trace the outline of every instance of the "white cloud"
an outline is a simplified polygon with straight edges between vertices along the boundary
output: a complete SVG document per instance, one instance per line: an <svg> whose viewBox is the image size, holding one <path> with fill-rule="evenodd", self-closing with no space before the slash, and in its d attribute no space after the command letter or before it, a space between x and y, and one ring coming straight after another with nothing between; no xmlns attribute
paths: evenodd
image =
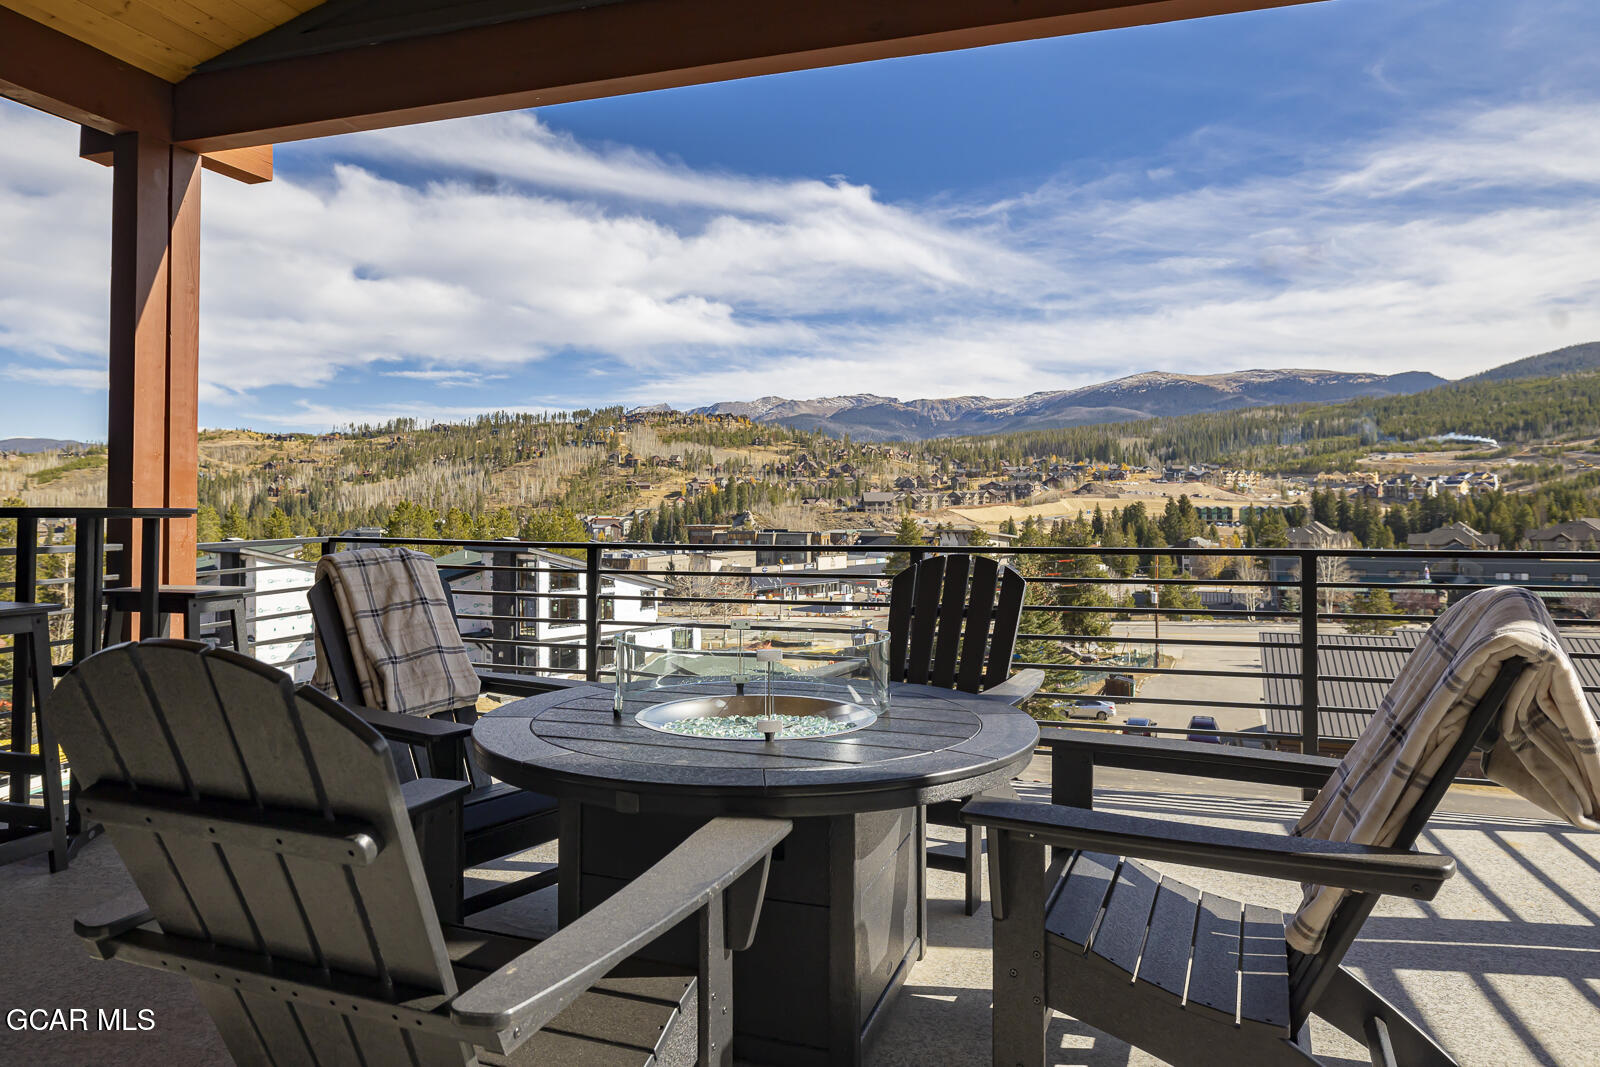
<svg viewBox="0 0 1600 1067"><path fill-rule="evenodd" d="M13 363L0 369L3 374L12 381L27 382L50 386L63 386L89 392L102 392L108 389L107 375L103 369L54 365L42 366L28 366Z"/></svg>
<svg viewBox="0 0 1600 1067"><path fill-rule="evenodd" d="M1271 146L1299 163L1278 176L1239 176L1238 159L1261 148L1258 135L1210 126L1166 161L1137 160L1088 184L1062 176L1025 195L989 202L886 203L863 184L703 172L632 149L585 146L522 113L285 146L278 180L251 188L207 177L205 201L201 387L208 422L317 426L398 416L446 418L496 406L741 399L763 394L1014 395L1154 368L1198 372L1276 365L1459 373L1600 335L1600 137L1591 100L1551 100L1417 117L1364 144ZM109 172L76 159L73 128L8 104L0 112L0 345L31 380L103 384ZM416 390L417 400L379 401L352 395L351 378ZM266 405L262 389L302 389L300 402ZM428 390L451 388L451 405L433 404ZM393 175L430 174L420 186Z"/></svg>

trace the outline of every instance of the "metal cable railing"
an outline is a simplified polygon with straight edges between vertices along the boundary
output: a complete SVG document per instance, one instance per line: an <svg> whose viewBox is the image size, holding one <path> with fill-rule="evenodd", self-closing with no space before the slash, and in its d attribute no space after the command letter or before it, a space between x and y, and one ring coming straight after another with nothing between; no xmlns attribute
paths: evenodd
<svg viewBox="0 0 1600 1067"><path fill-rule="evenodd" d="M477 658L505 672L603 678L611 672L610 639L640 629L681 627L711 634L744 625L801 632L887 624L887 561L944 552L1000 556L1031 575L1013 667L1047 672L1031 711L1078 727L1292 747L1311 752L1349 742L1423 626L1454 601L1511 569L1515 583L1543 597L1556 615L1589 694L1600 694L1600 553L1515 551L1027 546L744 545L584 543L343 536L202 544L201 582L248 587L247 651L286 670L308 673L316 654L305 591L311 584L316 554L359 545L407 545L434 553L450 586L462 634ZM1119 717L1103 722L1079 716L1094 701L1111 701ZM1396 559L1410 571L1432 568L1429 581L1396 580ZM31 560L73 553L73 545L40 545ZM1185 714L1228 717L1215 728L1184 721ZM31 588L71 582L76 578L42 577ZM217 622L204 621L201 636L216 632ZM822 555L844 565L818 567Z"/></svg>

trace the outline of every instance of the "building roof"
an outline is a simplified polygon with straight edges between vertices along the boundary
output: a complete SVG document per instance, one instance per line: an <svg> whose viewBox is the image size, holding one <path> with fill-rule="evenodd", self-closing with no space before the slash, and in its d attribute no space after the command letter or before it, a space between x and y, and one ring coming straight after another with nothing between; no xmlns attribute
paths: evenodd
<svg viewBox="0 0 1600 1067"><path fill-rule="evenodd" d="M1481 533L1463 522L1455 522L1426 533L1410 534L1407 538L1407 546L1420 547L1444 547L1458 543L1474 547L1498 547L1500 543L1500 535L1492 533Z"/></svg>
<svg viewBox="0 0 1600 1067"><path fill-rule="evenodd" d="M1317 698L1319 707L1319 736L1327 739L1351 741L1359 737L1387 692L1390 683L1427 630L1421 627L1407 627L1382 635L1324 634L1319 641ZM1262 631L1260 638L1264 715L1269 731L1297 734L1301 731L1301 660L1298 631ZM1600 688L1600 637L1575 637L1562 634L1562 642L1571 656L1584 688ZM1586 693L1592 710L1600 716L1600 694ZM1335 681L1340 677L1369 679L1361 681ZM1291 675L1286 678L1273 678L1266 675Z"/></svg>
<svg viewBox="0 0 1600 1067"><path fill-rule="evenodd" d="M1555 524L1529 533L1527 538L1533 542L1557 540L1569 540L1582 544L1593 541L1600 544L1600 519L1586 517L1567 522Z"/></svg>

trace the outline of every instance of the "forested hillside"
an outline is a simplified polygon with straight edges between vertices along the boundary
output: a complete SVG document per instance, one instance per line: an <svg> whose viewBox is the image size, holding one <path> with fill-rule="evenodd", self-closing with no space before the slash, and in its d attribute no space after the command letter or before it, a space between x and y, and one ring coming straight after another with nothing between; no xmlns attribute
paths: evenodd
<svg viewBox="0 0 1600 1067"><path fill-rule="evenodd" d="M1358 400L1329 405L1290 405L985 437L956 438L938 444L951 458L976 463L998 458L1017 463L1029 455L1048 454L1141 464L1212 462L1270 472L1307 474L1351 469L1364 454L1389 442L1424 447L1427 438L1453 432L1495 437L1504 447L1585 439L1600 434L1600 372L1555 378L1455 383L1416 394Z"/></svg>

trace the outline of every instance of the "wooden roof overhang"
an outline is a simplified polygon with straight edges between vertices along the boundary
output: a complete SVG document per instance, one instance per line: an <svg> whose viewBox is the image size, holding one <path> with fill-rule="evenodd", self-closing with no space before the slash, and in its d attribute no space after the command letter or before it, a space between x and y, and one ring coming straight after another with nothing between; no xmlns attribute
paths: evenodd
<svg viewBox="0 0 1600 1067"><path fill-rule="evenodd" d="M0 0L0 93L110 133L139 129L200 153L254 147L276 142L795 70L1299 4L1316 0L750 0L331 0L318 6L313 0Z"/></svg>
<svg viewBox="0 0 1600 1067"><path fill-rule="evenodd" d="M194 508L197 498L200 169L249 182L270 181L274 143L818 67L1309 3L1319 0L327 0L0 0L0 95L81 124L80 155L113 165L107 493L111 506ZM163 581L186 584L194 581L194 521L170 520L163 544ZM114 535L137 559L139 530Z"/></svg>

